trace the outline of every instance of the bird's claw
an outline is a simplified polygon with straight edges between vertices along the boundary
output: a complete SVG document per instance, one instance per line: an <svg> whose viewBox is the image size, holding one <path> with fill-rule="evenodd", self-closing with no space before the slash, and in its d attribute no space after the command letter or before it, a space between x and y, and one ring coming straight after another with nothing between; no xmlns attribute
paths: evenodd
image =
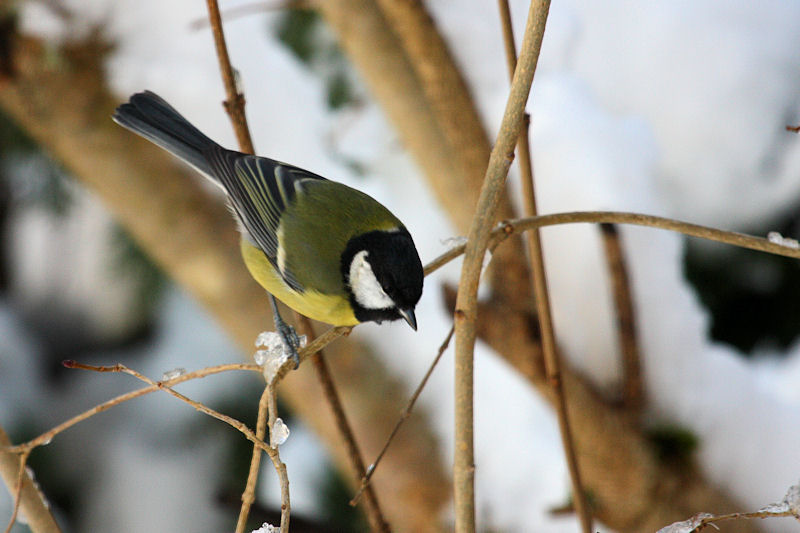
<svg viewBox="0 0 800 533"><path fill-rule="evenodd" d="M296 332L294 328L281 320L281 324L276 322L276 328L283 342L284 348L284 353L289 355L295 363L295 370L299 367L300 360L298 351L303 345L303 339Z"/></svg>
<svg viewBox="0 0 800 533"><path fill-rule="evenodd" d="M277 302L274 296L270 294L270 301L273 313L275 327L277 332L281 338L284 348L284 354L292 358L295 364L295 371L299 366L300 360L298 350L306 345L306 336L297 334L294 328L286 323L281 316L277 306Z"/></svg>

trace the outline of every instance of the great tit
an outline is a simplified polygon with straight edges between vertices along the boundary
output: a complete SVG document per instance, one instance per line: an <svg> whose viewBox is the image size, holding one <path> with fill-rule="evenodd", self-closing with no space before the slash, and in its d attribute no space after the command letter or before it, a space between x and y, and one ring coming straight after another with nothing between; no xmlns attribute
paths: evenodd
<svg viewBox="0 0 800 533"><path fill-rule="evenodd" d="M305 316L337 326L351 326L361 322L403 319L416 331L417 325L414 310L421 296L423 284L423 269L413 239L404 225L383 205L364 193L297 167L270 159L228 150L208 138L158 95L146 90L135 95L116 109L113 120L185 161L225 191L241 233L241 254L252 276L272 295Z"/></svg>

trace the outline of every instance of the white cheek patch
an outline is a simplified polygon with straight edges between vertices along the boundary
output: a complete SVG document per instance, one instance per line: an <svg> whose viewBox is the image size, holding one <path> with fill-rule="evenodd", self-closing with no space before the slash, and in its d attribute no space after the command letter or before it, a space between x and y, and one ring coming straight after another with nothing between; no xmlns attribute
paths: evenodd
<svg viewBox="0 0 800 533"><path fill-rule="evenodd" d="M349 272L349 280L350 288L357 302L366 309L383 309L395 307L393 300L386 294L375 276L371 266L367 260L368 253L365 249L355 254L351 262Z"/></svg>

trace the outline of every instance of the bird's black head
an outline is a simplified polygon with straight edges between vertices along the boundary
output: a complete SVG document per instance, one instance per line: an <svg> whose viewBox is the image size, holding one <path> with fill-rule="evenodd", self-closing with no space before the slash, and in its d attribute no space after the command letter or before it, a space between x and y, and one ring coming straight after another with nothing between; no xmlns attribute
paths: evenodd
<svg viewBox="0 0 800 533"><path fill-rule="evenodd" d="M416 323L414 309L422 294L423 280L423 268L411 235L404 227L391 231L373 231L355 237L350 240L342 256L341 268L356 318L362 322L404 319L416 330Z"/></svg>

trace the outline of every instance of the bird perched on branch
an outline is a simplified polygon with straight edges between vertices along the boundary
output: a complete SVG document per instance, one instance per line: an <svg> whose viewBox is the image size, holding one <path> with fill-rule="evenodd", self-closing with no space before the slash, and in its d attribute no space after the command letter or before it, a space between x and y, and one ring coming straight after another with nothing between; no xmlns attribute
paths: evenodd
<svg viewBox="0 0 800 533"><path fill-rule="evenodd" d="M294 166L266 158L225 149L202 133L157 94L147 91L132 95L129 102L119 106L113 116L115 122L152 142L186 162L225 191L241 232L241 253L250 273L271 295L305 316L337 326L351 326L361 322L403 319L416 331L417 325L414 309L421 296L423 283L423 268L411 235L405 227L388 209L364 193ZM282 320L272 299L276 327L297 365L299 341L293 329Z"/></svg>

